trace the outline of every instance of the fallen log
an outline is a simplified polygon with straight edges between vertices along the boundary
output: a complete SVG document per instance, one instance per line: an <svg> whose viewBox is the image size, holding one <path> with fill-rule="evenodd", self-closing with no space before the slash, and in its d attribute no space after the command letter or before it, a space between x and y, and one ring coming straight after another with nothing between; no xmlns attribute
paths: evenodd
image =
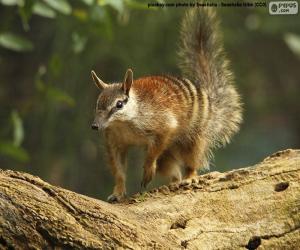
<svg viewBox="0 0 300 250"><path fill-rule="evenodd" d="M256 165L223 173L213 172L199 176L194 180L160 187L143 194L137 194L120 204L111 204L72 192L59 187L53 186L37 177L24 173L8 170L0 170L0 249L61 249L186 249L300 249L300 150L286 150L275 153L260 163Z"/></svg>

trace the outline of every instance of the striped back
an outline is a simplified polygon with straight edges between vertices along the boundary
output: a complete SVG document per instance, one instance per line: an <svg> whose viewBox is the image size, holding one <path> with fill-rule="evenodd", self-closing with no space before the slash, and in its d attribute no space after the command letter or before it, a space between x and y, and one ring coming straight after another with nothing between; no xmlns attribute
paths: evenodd
<svg viewBox="0 0 300 250"><path fill-rule="evenodd" d="M164 75L162 76L153 76L145 77L135 80L133 87L141 103L142 102L149 103L148 109L158 112L163 112L167 110L172 111L176 116L184 130L190 129L190 132L194 132L198 133L202 126L208 115L208 107L209 105L207 97L202 91L199 85L195 85L189 80L185 78L176 77L169 75ZM189 130L184 132L189 134Z"/></svg>

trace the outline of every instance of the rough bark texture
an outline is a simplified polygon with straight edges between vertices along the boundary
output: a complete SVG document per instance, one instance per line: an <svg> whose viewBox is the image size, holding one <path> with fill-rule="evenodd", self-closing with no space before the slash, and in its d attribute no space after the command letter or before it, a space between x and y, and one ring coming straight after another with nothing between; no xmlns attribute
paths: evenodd
<svg viewBox="0 0 300 250"><path fill-rule="evenodd" d="M13 171L0 171L0 248L23 249L61 249L113 249L117 248L132 249L274 249L300 249L300 150L286 150L274 154L255 166L236 170L225 173L213 172L200 176L192 182L185 182L178 185L163 186L144 194L133 197L121 204L109 204L103 201L97 200L51 185L32 175Z"/></svg>

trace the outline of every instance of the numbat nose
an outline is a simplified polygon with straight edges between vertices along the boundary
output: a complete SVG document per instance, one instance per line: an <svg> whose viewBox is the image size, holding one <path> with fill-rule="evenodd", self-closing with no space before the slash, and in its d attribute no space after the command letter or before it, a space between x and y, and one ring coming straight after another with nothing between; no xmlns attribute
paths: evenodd
<svg viewBox="0 0 300 250"><path fill-rule="evenodd" d="M99 128L99 126L95 123L93 123L91 127L93 130L98 130Z"/></svg>

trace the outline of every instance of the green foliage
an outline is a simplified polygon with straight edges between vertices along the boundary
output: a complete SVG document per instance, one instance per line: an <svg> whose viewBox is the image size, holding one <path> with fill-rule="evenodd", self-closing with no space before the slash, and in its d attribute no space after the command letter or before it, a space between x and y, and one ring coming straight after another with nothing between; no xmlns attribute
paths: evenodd
<svg viewBox="0 0 300 250"><path fill-rule="evenodd" d="M24 0L0 0L0 3L4 5L12 6L17 5L22 5L24 4Z"/></svg>
<svg viewBox="0 0 300 250"><path fill-rule="evenodd" d="M58 102L64 103L70 106L70 107L74 107L75 106L75 102L73 98L69 95L63 91L57 88L52 86L48 86L46 90L46 94L49 99L53 101Z"/></svg>
<svg viewBox="0 0 300 250"><path fill-rule="evenodd" d="M83 52L86 46L88 38L87 37L76 32L73 32L72 35L72 45L73 51L75 54L79 54L79 53Z"/></svg>
<svg viewBox="0 0 300 250"><path fill-rule="evenodd" d="M148 5L147 7L147 3L146 5L145 2L134 0L125 0L126 6L128 6L130 8L140 10L149 10Z"/></svg>
<svg viewBox="0 0 300 250"><path fill-rule="evenodd" d="M32 11L34 14L39 15L46 18L55 18L57 15L55 11L50 7L44 3L39 1L34 4Z"/></svg>
<svg viewBox="0 0 300 250"><path fill-rule="evenodd" d="M0 155L8 157L22 163L28 162L30 157L29 156L26 150L21 147L21 145L24 139L24 133L23 122L19 114L15 109L11 113L11 123L10 121L9 126L13 131L13 135L12 140L8 141L2 138L0 138Z"/></svg>
<svg viewBox="0 0 300 250"><path fill-rule="evenodd" d="M292 34L293 33L288 33L284 35L284 39L287 45L291 50L296 55L299 57L300 57L300 35Z"/></svg>
<svg viewBox="0 0 300 250"><path fill-rule="evenodd" d="M88 5L92 5L94 1L95 0L83 0L81 1Z"/></svg>
<svg viewBox="0 0 300 250"><path fill-rule="evenodd" d="M75 100L68 94L64 91L54 86L49 84L45 84L41 79L37 79L36 82L36 87L38 91L42 94L43 94L43 98L47 98L45 99L48 100L53 103L60 104L64 104L70 107L74 107L75 105Z"/></svg>
<svg viewBox="0 0 300 250"><path fill-rule="evenodd" d="M33 0L26 0L19 8L19 14L21 18L24 30L28 31L29 29L29 21L32 15L32 9L34 5L35 1Z"/></svg>
<svg viewBox="0 0 300 250"><path fill-rule="evenodd" d="M55 10L56 10L61 13L65 15L70 15L72 12L72 8L68 1L66 0L54 0L56 1L50 0L44 0L46 4L47 4Z"/></svg>
<svg viewBox="0 0 300 250"><path fill-rule="evenodd" d="M97 3L101 6L109 5L115 9L119 12L123 12L124 8L124 1L122 0L97 0Z"/></svg>
<svg viewBox="0 0 300 250"><path fill-rule="evenodd" d="M31 51L33 48L33 44L27 39L18 35L13 34L13 33L6 32L0 34L0 46L4 47L4 48L16 51Z"/></svg>
<svg viewBox="0 0 300 250"><path fill-rule="evenodd" d="M29 156L27 152L22 148L17 146L10 142L4 142L0 141L0 155L4 156L9 157L21 163L25 163L29 161Z"/></svg>
<svg viewBox="0 0 300 250"><path fill-rule="evenodd" d="M19 147L22 143L24 138L24 134L23 123L21 118L18 112L14 110L11 114L11 118L14 130L13 143L14 146Z"/></svg>

